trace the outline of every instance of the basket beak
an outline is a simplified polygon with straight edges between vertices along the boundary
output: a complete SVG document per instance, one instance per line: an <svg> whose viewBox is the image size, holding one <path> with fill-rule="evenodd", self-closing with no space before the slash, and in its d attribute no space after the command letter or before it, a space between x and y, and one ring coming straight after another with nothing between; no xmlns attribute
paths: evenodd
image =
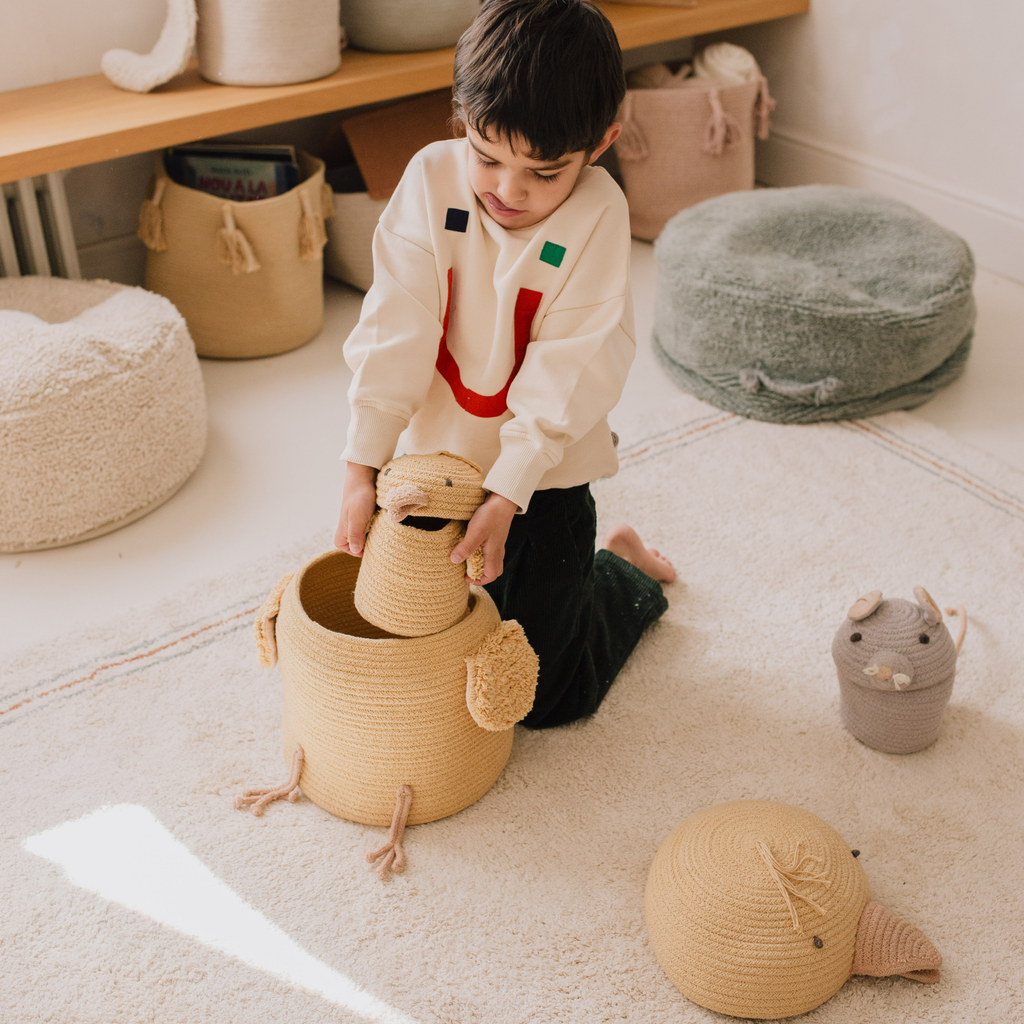
<svg viewBox="0 0 1024 1024"><path fill-rule="evenodd" d="M942 957L930 941L918 928L904 921L876 902L869 900L860 919L851 974L877 977L900 976L926 983L939 982Z"/></svg>

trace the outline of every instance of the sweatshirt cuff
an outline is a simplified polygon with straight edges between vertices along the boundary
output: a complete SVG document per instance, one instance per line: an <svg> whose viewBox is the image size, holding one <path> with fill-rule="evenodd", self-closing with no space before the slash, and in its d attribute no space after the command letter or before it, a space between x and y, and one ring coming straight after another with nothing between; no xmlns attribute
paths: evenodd
<svg viewBox="0 0 1024 1024"><path fill-rule="evenodd" d="M353 405L347 438L347 445L341 457L343 461L369 466L379 469L394 457L399 437L408 424L404 418L369 405Z"/></svg>
<svg viewBox="0 0 1024 1024"><path fill-rule="evenodd" d="M515 502L524 513L527 509L530 499L543 475L557 464L548 453L536 447L529 438L504 435L501 439L501 453L484 479L484 488Z"/></svg>

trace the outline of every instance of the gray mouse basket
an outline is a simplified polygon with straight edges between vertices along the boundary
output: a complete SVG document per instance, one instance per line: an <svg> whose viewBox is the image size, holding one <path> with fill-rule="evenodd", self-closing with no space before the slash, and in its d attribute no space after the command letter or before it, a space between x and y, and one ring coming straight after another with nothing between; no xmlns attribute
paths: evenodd
<svg viewBox="0 0 1024 1024"><path fill-rule="evenodd" d="M943 622L941 611L923 588L915 588L919 603L898 599L883 601L879 591L860 599L850 610L849 617L835 634L832 650L840 687L840 713L844 725L858 740L879 751L896 754L914 753L931 745L938 737L942 717L952 691L959 648L966 628L966 613L960 608L960 634L955 644Z"/></svg>

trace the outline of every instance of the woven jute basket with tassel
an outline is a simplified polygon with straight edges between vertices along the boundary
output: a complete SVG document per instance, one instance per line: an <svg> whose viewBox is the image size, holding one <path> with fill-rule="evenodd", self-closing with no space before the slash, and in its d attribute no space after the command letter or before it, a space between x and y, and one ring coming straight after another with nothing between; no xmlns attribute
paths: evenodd
<svg viewBox="0 0 1024 1024"><path fill-rule="evenodd" d="M869 884L857 856L837 832L808 810L770 801L737 801L709 807L690 816L665 839L654 858L647 882L645 912L651 944L665 973L689 999L711 1010L742 1018L777 1019L807 1012L830 998L854 974L882 977L901 976L924 982L938 982L942 956L919 930L872 900Z"/></svg>
<svg viewBox="0 0 1024 1024"><path fill-rule="evenodd" d="M285 352L308 342L319 332L323 321L323 248L327 240L323 220L334 212L330 190L325 184L323 162L302 152L297 154L302 183L282 195L251 202L234 202L172 182L166 172L162 155L157 161L154 177L140 213L139 237L148 247L145 287L170 299L184 316L199 355L218 358L252 358Z"/></svg>
<svg viewBox="0 0 1024 1024"><path fill-rule="evenodd" d="M473 587L466 616L442 633L423 637L398 637L365 621L352 602L361 560L338 550L314 559L270 595L257 624L264 664L272 663L270 644L276 644L284 688L283 742L286 761L300 745L304 756L299 784L305 796L334 815L369 825L386 825L392 821L398 786L410 785L413 795L409 825L449 816L478 800L495 783L511 752L514 730L491 731L476 724L467 707L467 660L479 652L485 639L502 626L498 611L486 591Z"/></svg>
<svg viewBox="0 0 1024 1024"><path fill-rule="evenodd" d="M623 130L615 145L630 213L631 233L636 237L653 241L671 218L682 209L727 192L754 188L754 139L768 137L768 119L773 105L765 78L728 87L694 81L690 88L628 89L618 115Z"/></svg>

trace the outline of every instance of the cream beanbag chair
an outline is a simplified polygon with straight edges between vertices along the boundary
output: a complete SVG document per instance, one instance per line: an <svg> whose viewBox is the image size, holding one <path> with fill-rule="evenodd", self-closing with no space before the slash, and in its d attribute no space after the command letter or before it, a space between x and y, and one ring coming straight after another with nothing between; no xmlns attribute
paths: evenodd
<svg viewBox="0 0 1024 1024"><path fill-rule="evenodd" d="M0 526L0 551L23 551L65 545L107 533L142 516L169 498L196 468L206 443L206 412L203 382L194 347L183 318L168 300L143 290L102 281L74 281L54 278L26 277L0 280Z"/></svg>

